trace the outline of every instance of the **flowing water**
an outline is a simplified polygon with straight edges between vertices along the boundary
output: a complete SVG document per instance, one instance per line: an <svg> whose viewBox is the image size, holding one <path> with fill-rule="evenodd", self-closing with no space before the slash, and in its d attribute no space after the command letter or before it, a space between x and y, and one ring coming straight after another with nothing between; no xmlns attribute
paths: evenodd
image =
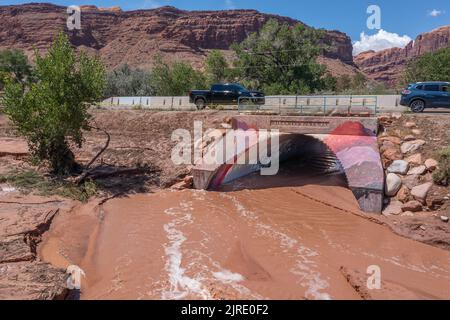
<svg viewBox="0 0 450 320"><path fill-rule="evenodd" d="M386 227L364 218L351 191L345 188L345 179L340 175L314 175L306 170L284 166L280 175L275 177L250 176L218 191L163 191L114 199L102 205L92 202L58 218L39 249L43 259L64 268L71 264L79 265L86 273L82 289L81 299L358 299L370 297L376 299L429 299L450 298L450 252L439 249L397 236ZM366 290L367 268L373 265L381 267L381 290Z"/></svg>

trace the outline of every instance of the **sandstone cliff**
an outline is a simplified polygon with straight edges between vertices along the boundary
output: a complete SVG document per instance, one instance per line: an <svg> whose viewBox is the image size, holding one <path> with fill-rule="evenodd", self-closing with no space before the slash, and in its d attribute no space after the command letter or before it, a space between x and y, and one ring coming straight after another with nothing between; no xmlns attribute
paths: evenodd
<svg viewBox="0 0 450 320"><path fill-rule="evenodd" d="M151 66L155 54L161 54L168 60L185 60L199 68L209 49L219 49L227 51L233 43L242 41L251 33L259 30L269 19L273 18L292 25L299 22L290 18L260 13L254 10L198 11L184 11L169 6L151 10L123 11L116 7L110 8L98 8L94 6L82 6L82 31L70 32L66 30L66 7L49 4L25 4L27 5L0 6L0 49L9 48L23 49L31 58L33 54L33 46L43 51L47 49L55 36L61 30L65 30L70 34L72 43L79 48L99 54L108 67L113 68L126 62L131 65L145 67ZM324 41L330 48L322 60L334 70L349 73L354 72L351 40L346 34L336 31L327 31Z"/></svg>
<svg viewBox="0 0 450 320"><path fill-rule="evenodd" d="M402 80L402 76L406 65L409 60L425 53L432 52L450 45L450 26L445 26L429 32L419 35L416 40L409 43L404 49L396 48L389 49L378 52L370 51L359 54L354 60L357 66L371 79L384 82L390 85L401 84Z"/></svg>

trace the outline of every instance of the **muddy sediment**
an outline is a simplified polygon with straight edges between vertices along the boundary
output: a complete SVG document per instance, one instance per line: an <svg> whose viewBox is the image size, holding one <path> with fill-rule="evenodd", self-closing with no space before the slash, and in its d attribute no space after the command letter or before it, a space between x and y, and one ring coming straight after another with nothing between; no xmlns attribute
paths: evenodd
<svg viewBox="0 0 450 320"><path fill-rule="evenodd" d="M69 217L60 216L46 235L40 253L43 259L61 267L67 264L77 264L86 272L81 299L445 299L450 297L447 289L450 285L450 252L422 244L393 234L387 227L347 212L360 212L351 191L345 188L343 176L294 176L290 173L285 176L262 179L256 174L217 192L195 191L167 191L114 199L101 206L90 204L71 213ZM380 266L383 288L373 291L366 290L367 268L374 265ZM287 187L270 187L279 184L279 179L284 179Z"/></svg>

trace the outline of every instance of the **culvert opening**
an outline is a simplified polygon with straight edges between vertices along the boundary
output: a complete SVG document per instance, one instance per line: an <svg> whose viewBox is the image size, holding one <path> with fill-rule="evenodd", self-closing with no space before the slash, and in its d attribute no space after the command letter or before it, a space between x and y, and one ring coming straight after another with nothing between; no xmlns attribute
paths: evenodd
<svg viewBox="0 0 450 320"><path fill-rule="evenodd" d="M277 175L271 176L262 176L258 170L249 173L245 166L240 166L241 172L248 172L239 177L230 181L226 181L217 189L221 191L236 191L246 189L256 189L280 187L299 186L314 184L317 185L340 186L348 188L348 184L344 170L335 154L331 151L327 145L320 140L311 136L299 134L289 134L280 137L280 150L279 159L280 167Z"/></svg>

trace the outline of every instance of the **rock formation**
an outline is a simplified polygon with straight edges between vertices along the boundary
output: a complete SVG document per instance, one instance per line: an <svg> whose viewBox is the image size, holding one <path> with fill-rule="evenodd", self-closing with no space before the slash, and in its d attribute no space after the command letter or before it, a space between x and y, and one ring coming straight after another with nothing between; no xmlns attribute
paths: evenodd
<svg viewBox="0 0 450 320"><path fill-rule="evenodd" d="M180 60L187 61L199 68L210 49L219 49L230 55L229 49L232 44L243 40L250 34L257 31L271 18L292 25L300 22L290 18L260 13L254 10L200 11L183 11L170 6L151 10L122 11L118 8L98 8L94 6L82 6L81 31L69 32L66 26L68 15L65 7L48 4L25 4L27 5L0 6L0 49L11 48L23 49L31 58L33 54L33 46L45 52L60 30L66 30L70 35L71 41L76 47L99 55L110 69L127 62L131 66L151 67L154 55L160 54L170 61ZM353 73L355 69L353 63L351 39L345 34L337 31L327 31L324 40L330 49L320 60L335 72Z"/></svg>
<svg viewBox="0 0 450 320"><path fill-rule="evenodd" d="M429 52L433 52L450 45L450 26L445 26L429 32L419 35L416 40L409 43L404 49L398 48L393 48L377 52L373 51L364 52L355 57L354 61L363 73L373 80L384 82L390 85L394 85L402 79L402 75L409 60Z"/></svg>

